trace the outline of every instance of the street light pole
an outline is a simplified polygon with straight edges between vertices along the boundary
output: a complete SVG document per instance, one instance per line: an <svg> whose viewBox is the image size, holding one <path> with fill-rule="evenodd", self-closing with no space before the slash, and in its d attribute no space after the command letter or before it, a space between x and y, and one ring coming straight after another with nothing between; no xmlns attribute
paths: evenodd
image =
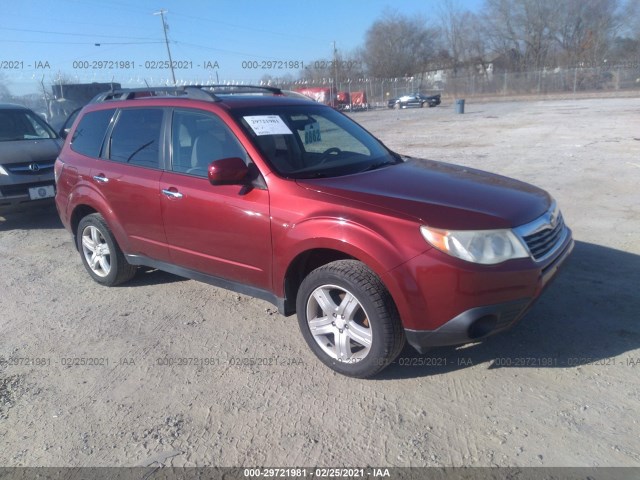
<svg viewBox="0 0 640 480"><path fill-rule="evenodd" d="M174 87L176 85L176 81L172 59L168 40L167 33L167 25L164 18L164 13L167 13L168 10L162 9L158 12L155 12L154 15L160 15L162 20L165 42L168 54L173 83Z"/></svg>

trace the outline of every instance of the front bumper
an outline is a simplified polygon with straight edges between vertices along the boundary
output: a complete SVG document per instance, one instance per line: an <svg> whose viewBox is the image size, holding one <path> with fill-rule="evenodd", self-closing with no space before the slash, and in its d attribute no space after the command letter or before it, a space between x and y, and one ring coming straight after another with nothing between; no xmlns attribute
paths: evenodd
<svg viewBox="0 0 640 480"><path fill-rule="evenodd" d="M404 326L408 343L421 353L431 347L469 343L510 328L521 319L552 280L573 250L574 242L568 228L567 234L554 256L544 263L536 263L529 259L520 259L489 267L472 265L452 258L435 250L430 250L388 273L384 279L394 297Z"/></svg>
<svg viewBox="0 0 640 480"><path fill-rule="evenodd" d="M33 181L26 183L4 184L0 184L0 207L14 207L21 204L32 203L53 203L55 197L38 198L32 199L29 193L29 188L34 188L41 189L45 187L54 187L54 194L55 192L55 188L53 174L51 178L38 181Z"/></svg>
<svg viewBox="0 0 640 480"><path fill-rule="evenodd" d="M529 298L506 303L481 307L472 308L460 314L435 330L417 330L405 329L405 333L408 343L414 347L419 353L423 353L430 347L462 344L474 341L507 329L516 323L524 314L532 302Z"/></svg>

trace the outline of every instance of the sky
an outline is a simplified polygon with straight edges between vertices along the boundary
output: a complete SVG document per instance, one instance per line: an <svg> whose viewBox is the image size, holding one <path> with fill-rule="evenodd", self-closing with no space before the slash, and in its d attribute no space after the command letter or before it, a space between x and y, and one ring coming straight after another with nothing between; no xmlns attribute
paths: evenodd
<svg viewBox="0 0 640 480"><path fill-rule="evenodd" d="M48 86L61 75L73 83L114 81L126 86L163 85L171 82L171 72L167 67L168 54L165 44L161 17L153 14L165 9L169 43L177 82L198 83L233 82L256 83L266 74L277 77L287 74L297 77L301 67L319 59L331 60L334 41L339 52L348 53L363 45L367 29L390 9L406 15L420 15L430 22L436 24L441 2L434 0L329 0L318 1L284 0L210 0L130 0L80 0L18 1L4 0L1 7L0 24L0 81L15 96L39 91L41 80ZM482 0L457 0L460 7L477 10Z"/></svg>

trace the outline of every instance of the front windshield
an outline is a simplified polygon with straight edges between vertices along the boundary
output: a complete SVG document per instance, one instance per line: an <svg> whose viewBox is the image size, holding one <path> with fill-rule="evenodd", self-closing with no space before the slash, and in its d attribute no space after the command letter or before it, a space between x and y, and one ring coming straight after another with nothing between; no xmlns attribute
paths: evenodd
<svg viewBox="0 0 640 480"><path fill-rule="evenodd" d="M56 135L46 123L29 110L0 110L0 141L9 141L28 140L47 139L56 138Z"/></svg>
<svg viewBox="0 0 640 480"><path fill-rule="evenodd" d="M331 108L311 104L309 105L257 107L236 112L236 118L279 174L291 178L312 178L340 176L370 170L399 162L383 145L354 122Z"/></svg>

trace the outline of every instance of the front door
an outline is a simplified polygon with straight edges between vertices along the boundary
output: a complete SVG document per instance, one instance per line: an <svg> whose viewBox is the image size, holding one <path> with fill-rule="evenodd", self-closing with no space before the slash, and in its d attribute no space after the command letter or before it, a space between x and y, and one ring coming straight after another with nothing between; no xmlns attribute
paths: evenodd
<svg viewBox="0 0 640 480"><path fill-rule="evenodd" d="M212 186L207 177L207 167L213 161L221 158L240 157L248 163L250 159L241 144L220 118L209 112L188 110L174 110L172 122L172 161L160 179L161 200L166 235L172 262L183 267L217 277L267 290L271 289L270 277L272 257L268 190L259 188L248 189L238 185Z"/></svg>

